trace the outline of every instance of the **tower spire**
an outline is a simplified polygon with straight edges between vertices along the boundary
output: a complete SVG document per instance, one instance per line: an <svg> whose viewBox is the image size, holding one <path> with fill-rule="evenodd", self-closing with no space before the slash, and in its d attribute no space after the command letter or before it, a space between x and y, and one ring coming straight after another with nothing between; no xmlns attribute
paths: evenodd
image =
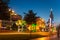
<svg viewBox="0 0 60 40"><path fill-rule="evenodd" d="M50 10L51 11L53 11L52 7Z"/></svg>
<svg viewBox="0 0 60 40"><path fill-rule="evenodd" d="M52 7L50 10L50 16L51 20L53 20L53 16Z"/></svg>

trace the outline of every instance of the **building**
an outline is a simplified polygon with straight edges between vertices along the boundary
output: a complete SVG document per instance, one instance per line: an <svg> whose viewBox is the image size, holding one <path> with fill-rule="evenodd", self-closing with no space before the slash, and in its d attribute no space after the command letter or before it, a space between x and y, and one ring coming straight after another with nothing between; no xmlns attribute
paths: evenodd
<svg viewBox="0 0 60 40"><path fill-rule="evenodd" d="M56 24L54 22L54 18L52 8L50 10L50 14L49 19L47 23L48 25L47 26L49 29L49 31L56 32Z"/></svg>
<svg viewBox="0 0 60 40"><path fill-rule="evenodd" d="M45 20L43 18L37 17L36 21L37 27L36 25L36 29L40 31L46 27ZM41 28L42 28L42 29L41 30Z"/></svg>
<svg viewBox="0 0 60 40"><path fill-rule="evenodd" d="M40 31L42 27L43 30L46 26L45 21L43 18L37 17L36 20L36 24L33 24L34 27L31 26L33 25L29 25L28 29L30 30L34 30L35 28L36 31Z"/></svg>
<svg viewBox="0 0 60 40"><path fill-rule="evenodd" d="M10 20L15 21L23 19L22 18L22 16L18 14L17 14L11 9L9 9L10 13Z"/></svg>
<svg viewBox="0 0 60 40"><path fill-rule="evenodd" d="M22 16L15 13L13 10L9 9L10 19L11 20L0 20L0 28L4 28L2 27L6 28L7 27L11 27L14 22L15 24L15 21L23 19L22 18Z"/></svg>

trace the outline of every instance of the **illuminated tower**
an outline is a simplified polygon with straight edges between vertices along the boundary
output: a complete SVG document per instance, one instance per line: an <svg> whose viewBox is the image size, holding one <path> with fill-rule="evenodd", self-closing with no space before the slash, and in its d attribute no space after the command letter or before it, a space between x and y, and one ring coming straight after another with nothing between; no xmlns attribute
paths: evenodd
<svg viewBox="0 0 60 40"><path fill-rule="evenodd" d="M52 9L51 7L50 12L50 26L52 26L54 19Z"/></svg>
<svg viewBox="0 0 60 40"><path fill-rule="evenodd" d="M52 9L51 7L50 11L50 15L49 24L49 28L52 33L54 30L54 19Z"/></svg>
<svg viewBox="0 0 60 40"><path fill-rule="evenodd" d="M53 13L52 7L50 10L50 14L49 19L47 23L48 24L47 27L48 27L51 32L53 30L51 30L54 24L54 20Z"/></svg>

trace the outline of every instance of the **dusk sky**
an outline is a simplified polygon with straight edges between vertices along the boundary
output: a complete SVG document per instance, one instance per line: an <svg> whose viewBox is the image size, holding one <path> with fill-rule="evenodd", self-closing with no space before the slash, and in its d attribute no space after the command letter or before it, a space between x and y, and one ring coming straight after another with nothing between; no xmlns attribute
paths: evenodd
<svg viewBox="0 0 60 40"><path fill-rule="evenodd" d="M50 8L54 9L53 10L54 18L54 22L59 23L60 23L60 0L10 0L9 8L10 6L16 13L21 15L24 16L24 12L26 12L27 14L28 10L33 10L36 14L37 12L37 16L39 16L45 19L46 22L49 18L50 12Z"/></svg>

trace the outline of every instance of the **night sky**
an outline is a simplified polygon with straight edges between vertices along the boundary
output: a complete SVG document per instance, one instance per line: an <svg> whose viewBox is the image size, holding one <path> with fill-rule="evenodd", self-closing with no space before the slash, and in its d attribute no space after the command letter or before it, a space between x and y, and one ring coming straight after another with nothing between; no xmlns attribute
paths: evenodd
<svg viewBox="0 0 60 40"><path fill-rule="evenodd" d="M28 10L33 10L35 14L36 12L37 14L37 16L39 16L45 19L46 22L49 18L50 12L50 8L54 9L53 10L54 18L54 22L56 23L60 23L60 0L10 0L9 7L11 7L16 13L21 15L24 16L24 12L26 12L27 14Z"/></svg>

